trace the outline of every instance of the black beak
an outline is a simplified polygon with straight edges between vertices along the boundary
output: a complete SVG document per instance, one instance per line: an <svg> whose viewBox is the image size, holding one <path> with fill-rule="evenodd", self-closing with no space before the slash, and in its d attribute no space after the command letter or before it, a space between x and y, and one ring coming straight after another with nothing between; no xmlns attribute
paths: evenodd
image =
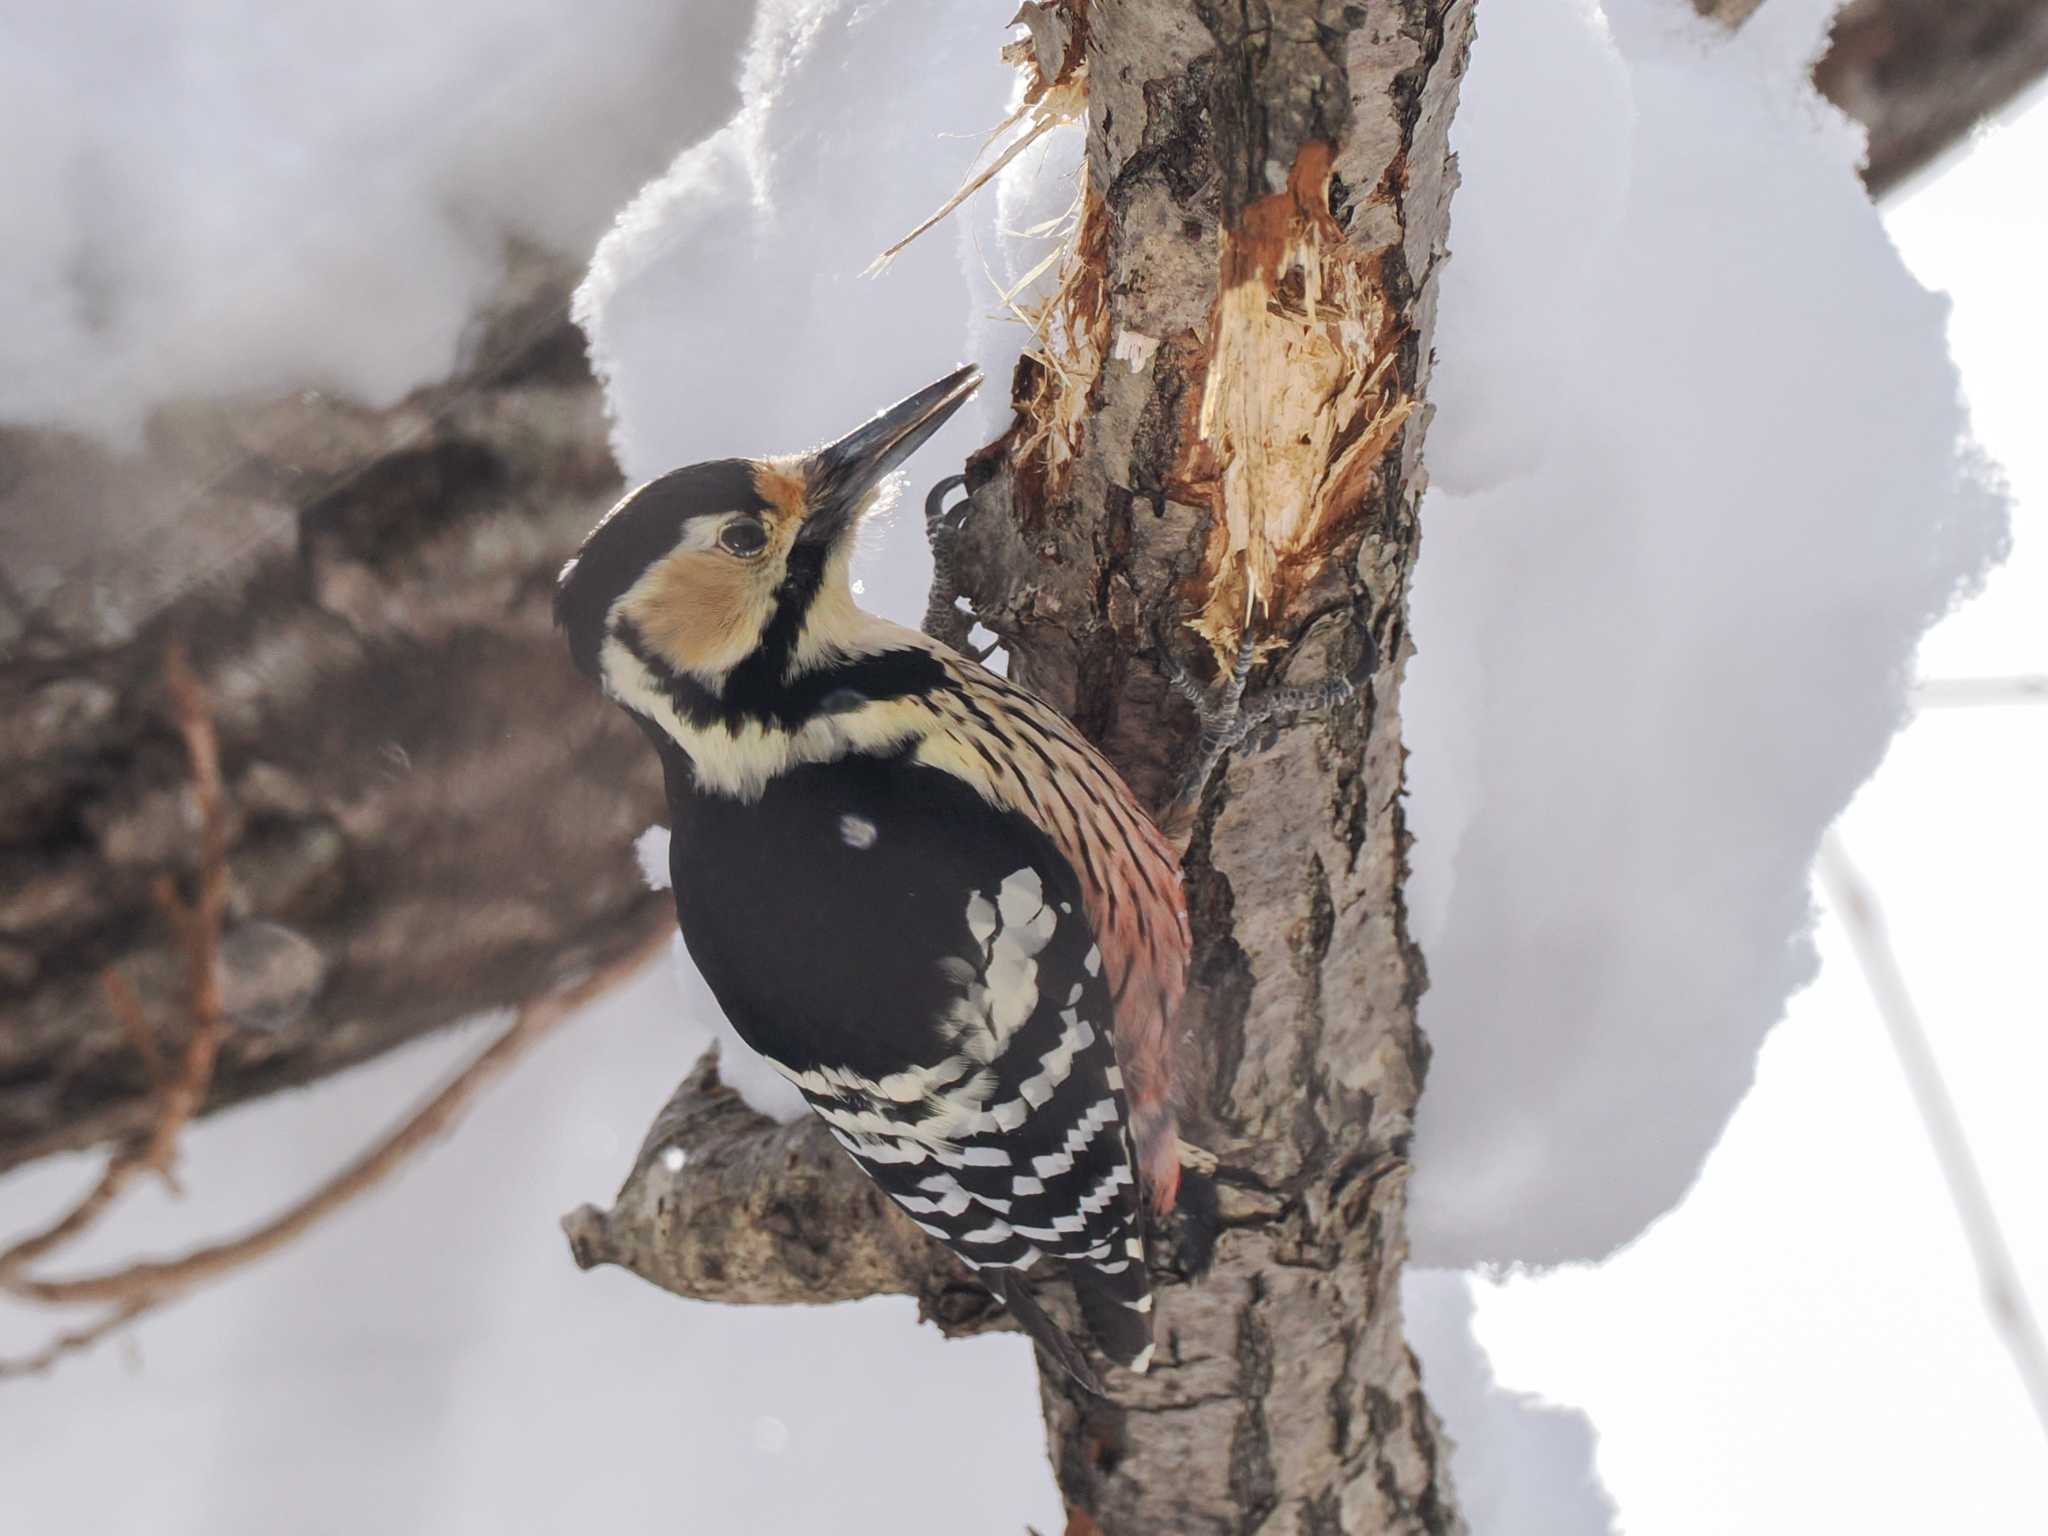
<svg viewBox="0 0 2048 1536"><path fill-rule="evenodd" d="M799 538L805 542L829 542L845 530L863 499L887 475L902 464L940 428L978 388L981 381L976 365L965 366L886 410L862 426L812 456L808 466L808 510Z"/></svg>

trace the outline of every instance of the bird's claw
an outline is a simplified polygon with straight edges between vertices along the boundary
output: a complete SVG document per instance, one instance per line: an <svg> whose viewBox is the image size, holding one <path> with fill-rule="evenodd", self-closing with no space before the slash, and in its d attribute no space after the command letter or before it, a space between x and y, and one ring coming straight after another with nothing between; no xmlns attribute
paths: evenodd
<svg viewBox="0 0 2048 1536"><path fill-rule="evenodd" d="M1218 760L1268 725L1328 712L1354 698L1370 679L1375 666L1370 649L1356 669L1312 685L1273 688L1246 699L1248 678L1257 658L1257 646L1249 631L1240 642L1229 671L1220 684L1212 688L1199 683L1175 655L1163 632L1155 634L1155 645L1172 687L1191 705L1200 727L1196 756L1175 796L1170 817L1176 822L1191 812L1205 790Z"/></svg>
<svg viewBox="0 0 2048 1536"><path fill-rule="evenodd" d="M966 475L952 475L939 480L926 495L924 507L925 530L934 565L932 587L924 626L925 632L978 662L984 662L1000 647L996 644L978 648L970 640L976 617L960 605L963 594L953 570L950 553L949 520L957 518L971 503L966 499L947 508L946 498L966 485Z"/></svg>

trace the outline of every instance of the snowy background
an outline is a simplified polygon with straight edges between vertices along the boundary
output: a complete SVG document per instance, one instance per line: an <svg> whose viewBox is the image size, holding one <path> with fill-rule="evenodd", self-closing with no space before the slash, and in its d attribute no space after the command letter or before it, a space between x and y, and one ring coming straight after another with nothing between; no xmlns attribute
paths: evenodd
<svg viewBox="0 0 2048 1536"><path fill-rule="evenodd" d="M148 407L183 396L327 388L381 406L452 370L471 317L499 282L507 237L567 251L586 249L639 180L729 116L737 96L731 59L753 13L746 0L433 0L356 0L348 6L275 5L262 0L69 0L53 6L17 0L0 13L0 202L9 211L0 274L9 320L0 353L0 420L69 425L132 440Z"/></svg>
<svg viewBox="0 0 2048 1536"><path fill-rule="evenodd" d="M1803 83L1828 6L1775 0L1730 44L1668 0L1525 0L1488 7L1453 138L1464 165L1444 293L1411 684L1417 931L1432 960L1424 1020L1438 1051L1417 1152L1411 1337L1455 1437L1460 1491L1477 1534L2040 1528L2048 1516L2039 1434L1978 1304L1968 1258L1881 1028L1832 919L1813 923L1807 864L1833 818L1876 883L2026 1276L2048 1290L2038 1082L2048 1070L2039 961L2048 708L1909 711L1910 678L2048 672L2048 480L2033 367L2048 333L2036 272L2048 267L2048 105L2016 118L1877 218L1854 180L1855 135ZM1059 134L875 281L860 268L950 193L1008 86L993 50L1009 6L917 0L696 5L532 1L389 11L343 48L312 19L172 6L109 51L113 6L1 21L9 196L22 237L0 260L8 311L34 317L0 341L0 416L130 435L150 402L185 393L320 385L383 400L447 370L508 233L573 249L624 206L579 297L630 476L710 453L786 451L832 435L967 356L1003 375L1020 339L994 297L1048 248L1018 235L1069 205L1075 135ZM779 1312L697 1306L568 1262L554 1219L613 1188L647 1119L714 1027L700 993L659 967L561 1032L402 1181L276 1259L37 1384L0 1389L0 1480L10 1532L1009 1531L1060 1526L1022 1341L940 1342L899 1302ZM178 1246L301 1190L475 1047L476 1028L428 1041L318 1090L220 1116L188 1137L189 1200L146 1195L83 1260ZM870 602L908 618L923 605L921 533L909 517L878 526L859 566ZM77 1160L45 1163L0 1185L0 1232L23 1228L90 1177ZM2000 551L2007 505L1968 434L2011 480L2015 554L1975 604L1915 643ZM981 401L926 455L933 465L986 437L997 406ZM902 1465L946 1484L908 1507L872 1471ZM5 1312L0 1351L35 1343L42 1320ZM57 289L103 296L95 316L42 301Z"/></svg>

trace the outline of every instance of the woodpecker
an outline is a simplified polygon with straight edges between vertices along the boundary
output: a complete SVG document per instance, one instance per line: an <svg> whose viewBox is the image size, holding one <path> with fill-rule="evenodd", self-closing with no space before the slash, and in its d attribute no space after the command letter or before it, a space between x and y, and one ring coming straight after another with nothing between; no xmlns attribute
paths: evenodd
<svg viewBox="0 0 2048 1536"><path fill-rule="evenodd" d="M1066 1272L1094 1341L1116 1363L1142 1373L1154 1354L1145 1224L1173 1207L1180 1163L1167 1060L1190 944L1178 857L1119 775L1067 720L1034 695L937 640L863 611L848 579L856 530L886 480L979 386L970 366L954 372L817 452L785 458L717 460L676 470L632 490L598 524L560 576L555 609L573 658L648 734L665 768L675 913L689 952L740 1037L793 1083L847 1153L921 1228L966 1262L1058 1364L1099 1392L1086 1358L1038 1305L1025 1278Z"/></svg>

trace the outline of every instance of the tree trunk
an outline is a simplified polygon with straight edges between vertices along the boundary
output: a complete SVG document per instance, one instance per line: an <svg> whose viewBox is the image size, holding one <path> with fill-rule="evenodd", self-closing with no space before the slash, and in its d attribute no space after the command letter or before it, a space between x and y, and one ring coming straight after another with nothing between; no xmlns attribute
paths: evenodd
<svg viewBox="0 0 2048 1536"><path fill-rule="evenodd" d="M1182 1038L1188 1135L1217 1155L1224 1229L1206 1278L1162 1293L1155 1372L1100 1403L1050 1372L1042 1383L1056 1473L1068 1502L1109 1532L1456 1530L1439 1430L1423 1399L1399 1319L1406 1151L1426 1053L1414 1023L1422 967L1406 936L1398 694L1413 557L1435 276L1445 248L1451 173L1446 138L1472 22L1470 5L1431 0L1361 6L1303 0L1246 7L1201 0L1095 0L1084 17L1090 124L1079 262L1062 283L1066 350L1057 374L1020 368L1017 423L984 473L965 525L1006 513L1030 559L977 562L972 607L1009 650L1013 672L1077 719L1158 805L1192 754L1195 726L1168 680L1178 666L1223 683L1242 651L1256 656L1251 690L1366 675L1358 696L1322 718L1264 731L1226 757L1193 809L1185 868L1197 948Z"/></svg>

